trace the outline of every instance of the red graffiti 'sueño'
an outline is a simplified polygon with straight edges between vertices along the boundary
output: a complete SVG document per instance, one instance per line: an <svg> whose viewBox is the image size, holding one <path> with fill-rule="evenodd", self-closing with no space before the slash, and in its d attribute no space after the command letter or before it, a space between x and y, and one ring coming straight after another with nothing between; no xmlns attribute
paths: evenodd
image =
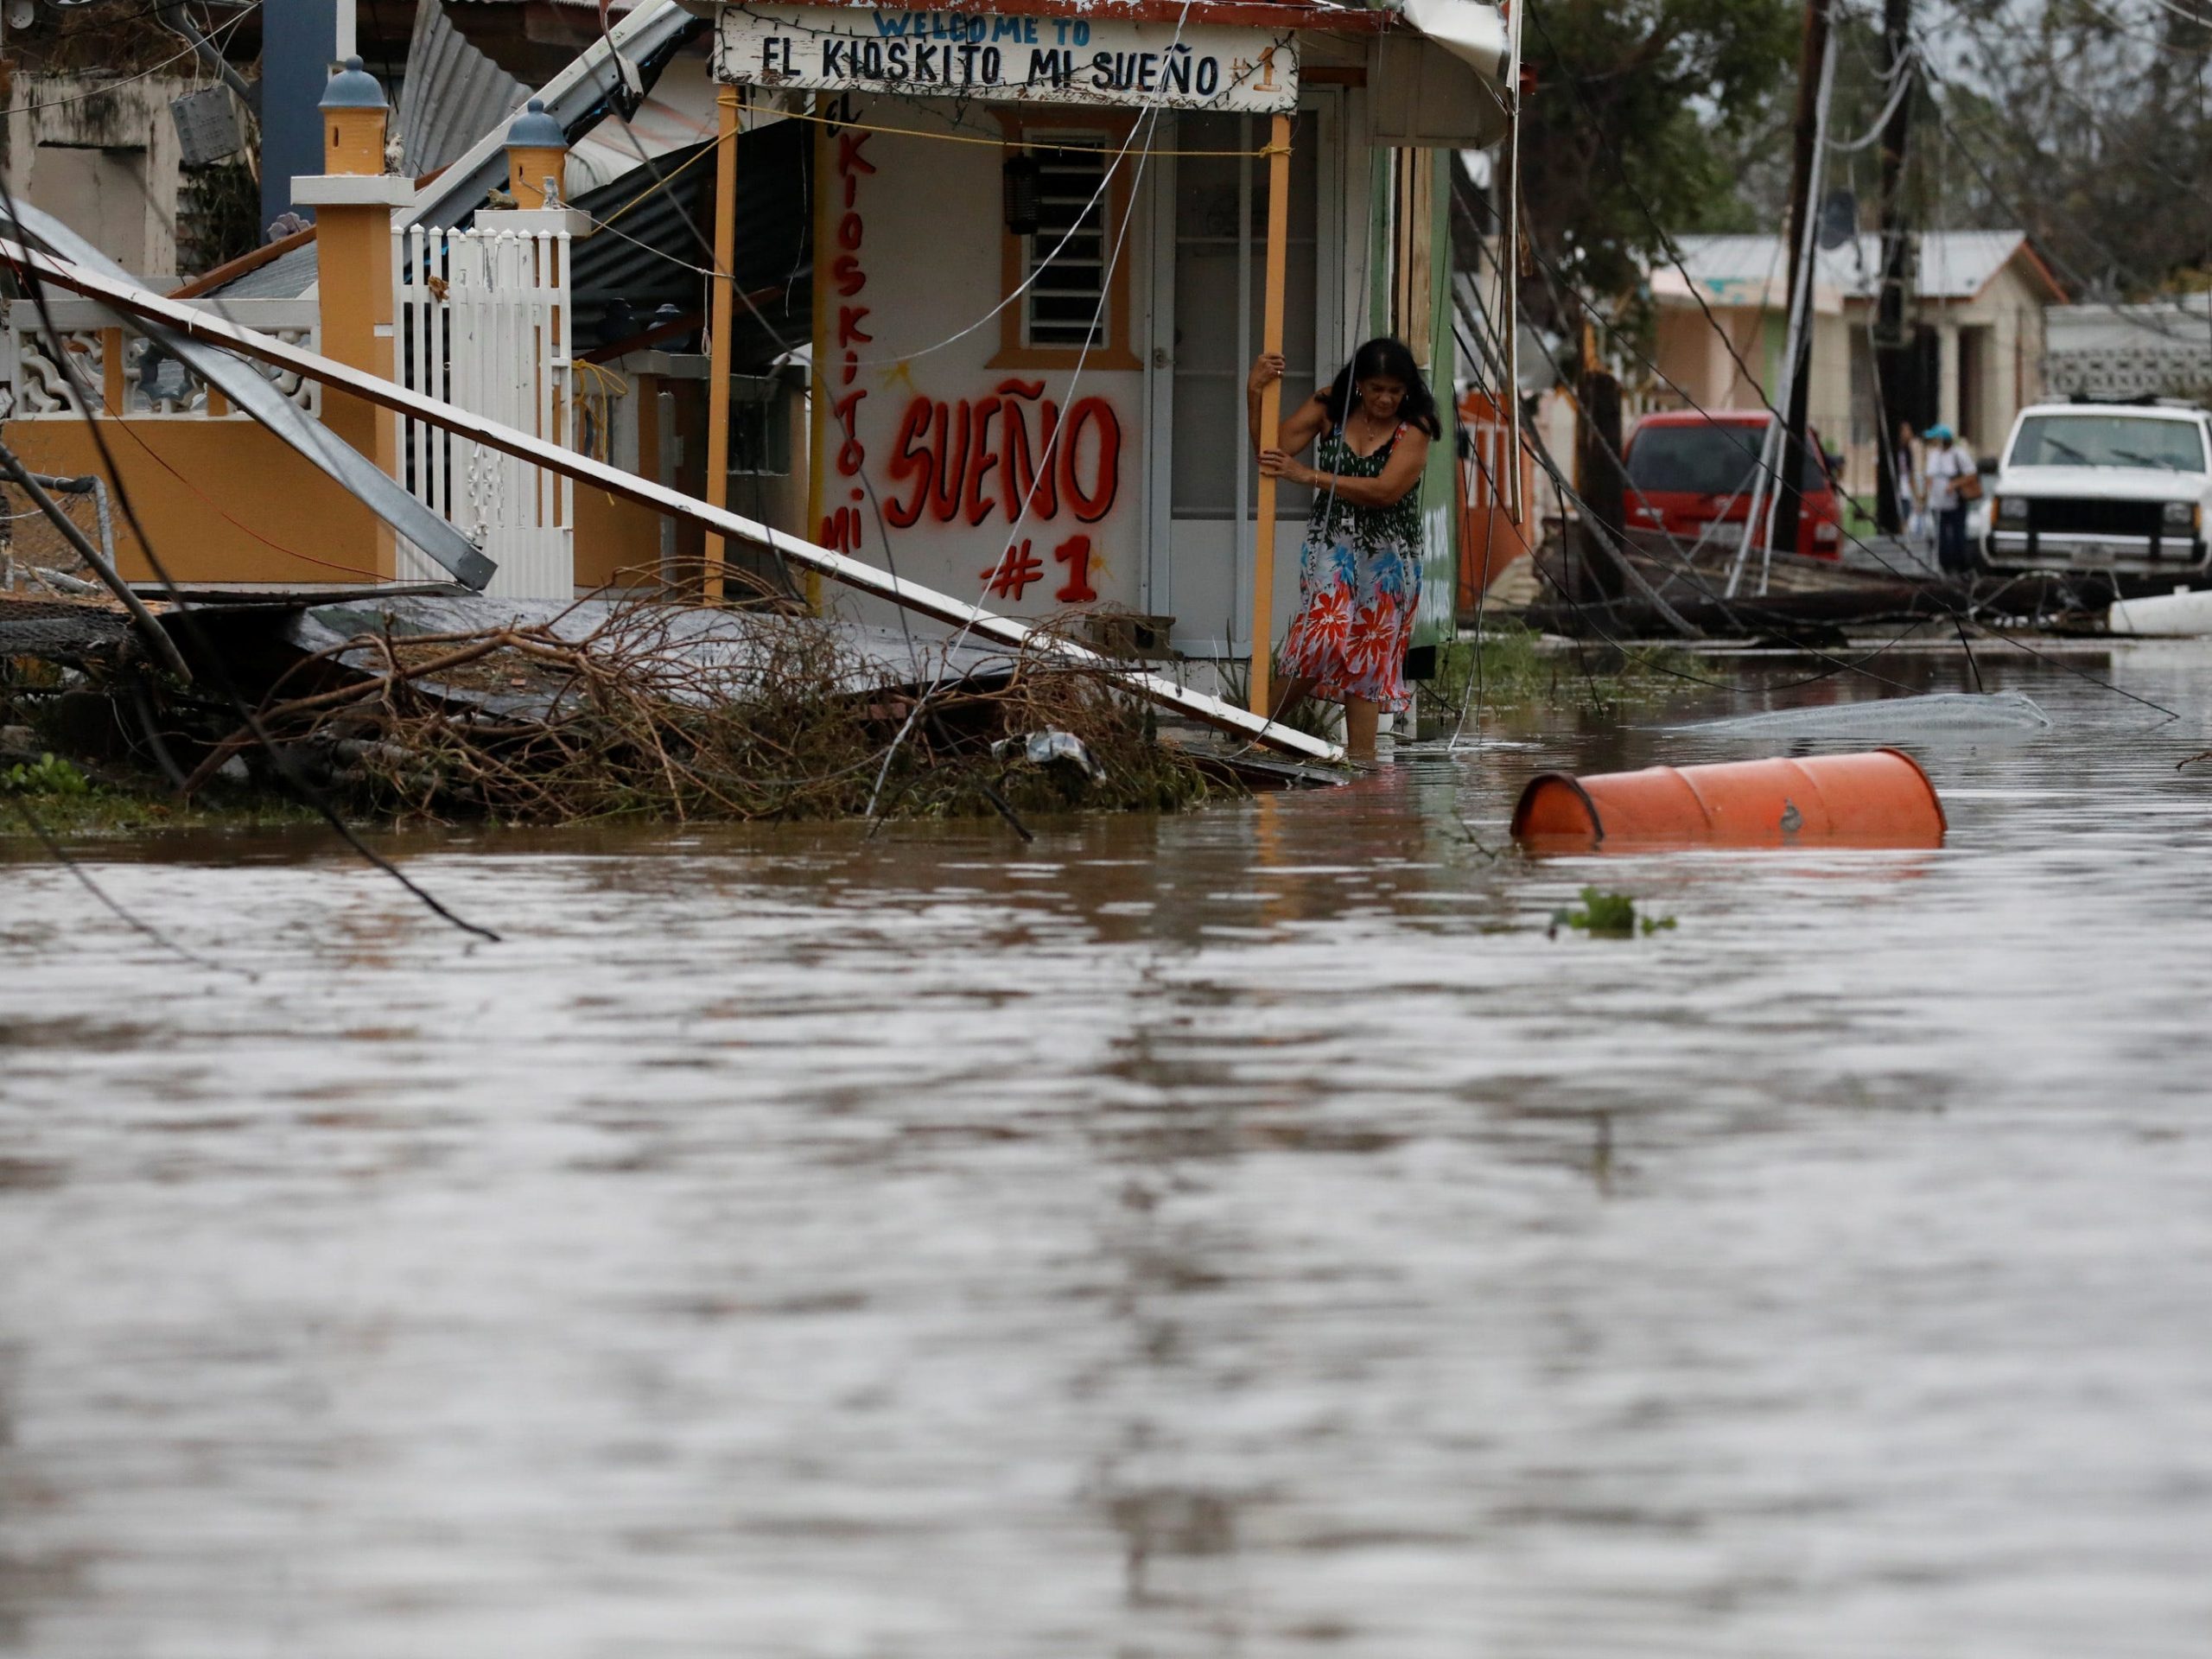
<svg viewBox="0 0 2212 1659"><path fill-rule="evenodd" d="M1043 383L1009 379L991 396L950 404L918 396L907 404L887 471L896 494L884 505L885 518L895 527L910 528L926 516L938 523L980 525L996 511L1010 524L1057 518L1063 505L1081 523L1095 524L1110 513L1118 497L1122 428L1112 404L1097 396L1079 399L1063 415L1057 403L1043 397Z"/></svg>

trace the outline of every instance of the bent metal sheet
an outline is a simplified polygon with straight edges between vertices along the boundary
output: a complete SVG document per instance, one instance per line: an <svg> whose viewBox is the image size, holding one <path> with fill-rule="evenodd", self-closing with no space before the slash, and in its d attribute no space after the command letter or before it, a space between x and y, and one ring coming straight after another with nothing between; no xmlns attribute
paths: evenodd
<svg viewBox="0 0 2212 1659"><path fill-rule="evenodd" d="M1069 17L865 10L829 6L741 5L721 10L716 67L723 80L764 88L869 92L1001 101L1271 112L1293 110L1299 97L1295 36L1213 25Z"/></svg>

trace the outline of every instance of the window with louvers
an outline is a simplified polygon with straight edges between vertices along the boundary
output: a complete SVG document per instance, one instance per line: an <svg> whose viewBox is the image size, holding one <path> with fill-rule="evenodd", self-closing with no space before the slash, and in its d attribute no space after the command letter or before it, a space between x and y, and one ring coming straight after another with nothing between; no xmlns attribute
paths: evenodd
<svg viewBox="0 0 2212 1659"><path fill-rule="evenodd" d="M1103 303L1107 252L1107 207L1112 194L1100 188L1113 154L1105 134L1068 134L1052 146L1032 145L1028 152L1039 166L1039 227L1027 239L1026 276L1037 276L1025 296L1025 344L1035 347L1095 347L1107 345L1107 308Z"/></svg>

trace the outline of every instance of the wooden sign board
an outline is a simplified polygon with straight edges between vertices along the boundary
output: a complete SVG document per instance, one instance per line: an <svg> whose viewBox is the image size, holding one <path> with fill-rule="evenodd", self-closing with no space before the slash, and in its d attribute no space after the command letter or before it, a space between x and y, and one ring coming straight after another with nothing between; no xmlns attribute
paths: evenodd
<svg viewBox="0 0 2212 1659"><path fill-rule="evenodd" d="M1008 102L1137 108L1156 107L1269 113L1294 110L1299 95L1295 35L1213 25L1039 16L747 4L721 10L715 65L721 79L766 89L859 92Z"/></svg>

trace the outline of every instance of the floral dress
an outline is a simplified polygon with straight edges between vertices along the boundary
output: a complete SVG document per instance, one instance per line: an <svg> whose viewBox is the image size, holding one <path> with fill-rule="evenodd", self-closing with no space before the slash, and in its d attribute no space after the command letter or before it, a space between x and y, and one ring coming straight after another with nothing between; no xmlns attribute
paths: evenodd
<svg viewBox="0 0 2212 1659"><path fill-rule="evenodd" d="M1393 711L1409 708L1411 698L1403 679L1403 664L1418 611L1421 577L1421 530L1418 486L1389 508L1358 507L1335 498L1325 483L1317 486L1302 553L1300 609L1282 646L1282 674L1314 682L1316 696L1335 701L1357 698ZM1353 451L1338 429L1325 431L1316 445L1317 468L1347 478L1379 477L1405 427L1402 423L1374 454L1363 457Z"/></svg>

